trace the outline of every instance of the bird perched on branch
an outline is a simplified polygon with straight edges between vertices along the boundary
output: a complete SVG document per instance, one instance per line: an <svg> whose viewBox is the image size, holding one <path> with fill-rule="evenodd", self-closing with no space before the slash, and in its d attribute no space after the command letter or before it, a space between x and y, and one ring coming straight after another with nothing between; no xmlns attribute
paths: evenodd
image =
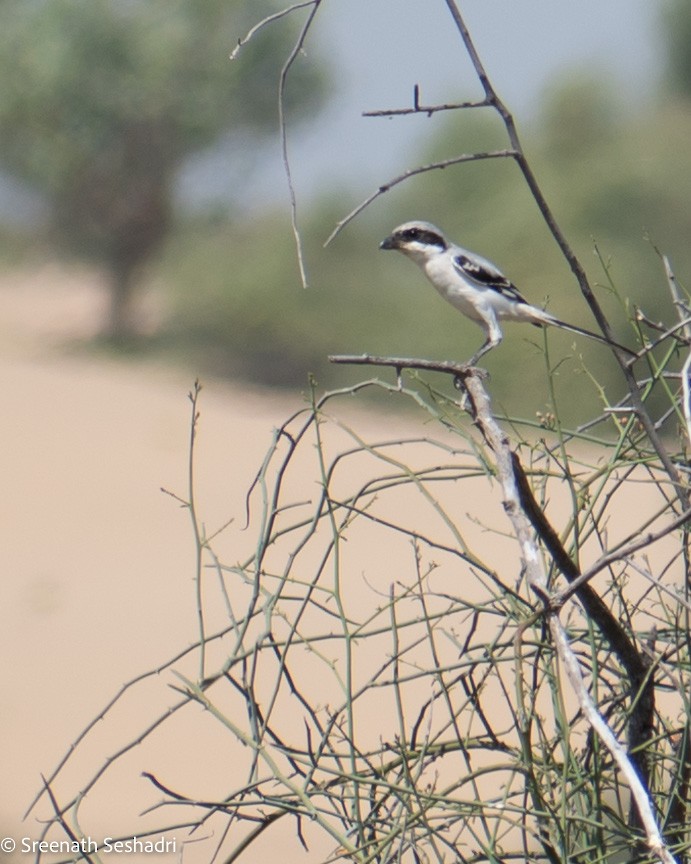
<svg viewBox="0 0 691 864"><path fill-rule="evenodd" d="M630 356L637 356L633 351L600 335L562 321L544 310L529 304L506 276L490 261L449 241L439 229L427 222L413 221L398 226L391 235L381 242L380 248L385 250L394 249L403 253L418 265L443 298L466 316L480 325L486 336L485 342L466 364L473 365L486 353L501 342L503 335L499 324L501 320L527 322L539 327L553 326L588 337L599 342L616 348Z"/></svg>

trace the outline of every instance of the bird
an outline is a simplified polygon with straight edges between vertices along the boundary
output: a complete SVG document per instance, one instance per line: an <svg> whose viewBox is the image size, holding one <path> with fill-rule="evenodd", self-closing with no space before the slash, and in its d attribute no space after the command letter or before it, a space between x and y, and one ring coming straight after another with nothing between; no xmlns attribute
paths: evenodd
<svg viewBox="0 0 691 864"><path fill-rule="evenodd" d="M483 257L449 241L441 230L427 221L411 221L400 225L380 243L380 250L399 250L418 265L440 295L465 316L479 324L485 334L486 340L465 365L474 366L482 356L501 343L503 335L499 322L503 320L529 323L539 327L552 326L582 335L636 357L636 352L591 331L562 321L546 311L529 303L515 286L494 263Z"/></svg>

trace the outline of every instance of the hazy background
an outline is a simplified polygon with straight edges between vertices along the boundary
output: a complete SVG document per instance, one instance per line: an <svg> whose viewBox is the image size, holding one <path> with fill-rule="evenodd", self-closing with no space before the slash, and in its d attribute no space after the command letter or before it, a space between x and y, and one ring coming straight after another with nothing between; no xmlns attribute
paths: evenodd
<svg viewBox="0 0 691 864"><path fill-rule="evenodd" d="M185 395L198 374L204 379L201 486L204 511L215 525L243 513L244 493L275 427L300 401L310 371L328 389L361 374L329 367L326 353L368 351L464 360L482 340L478 329L445 306L407 261L378 252L378 242L394 225L413 217L431 219L502 266L531 300L580 325L592 326L589 314L513 165L481 162L418 178L380 199L325 250L322 245L335 223L378 185L425 161L503 145L501 127L487 110L389 120L361 118L361 111L409 105L416 82L425 103L476 98L480 92L443 3L397 0L324 1L287 90L289 145L311 287L300 287L277 139L276 78L305 12L259 32L231 64L227 55L269 3L190 3L53 0L47 4L11 0L0 11L0 68L6 85L0 99L1 232L0 363L4 397L2 644L3 794L0 817L13 831L40 778L123 681L194 639L191 537L185 516L158 487L184 491L189 408ZM668 298L654 243L671 256L682 285L691 262L689 200L691 119L690 14L686 3L633 0L573 3L474 0L461 6L492 80L517 118L527 151L561 224L589 270L622 341L636 343L626 317L634 302L655 319ZM505 343L487 358L496 403L529 418L549 406L541 336L508 327ZM563 359L557 379L569 418L583 418L600 402L583 364L616 395L617 385L606 351L562 334L551 334L551 363Z"/></svg>
<svg viewBox="0 0 691 864"><path fill-rule="evenodd" d="M413 85L418 82L425 105L482 96L474 73L459 46L459 39L444 3L432 3L355 0L326 7L316 22L311 43L323 51L326 45L334 71L328 104L321 110L319 123L293 136L295 161L303 193L324 197L333 184L347 182L351 195L366 194L390 176L411 166L411 158L429 147L430 123L426 117L403 118L393 121L362 118L362 111L411 106ZM589 0L577 6L545 0L520 4L504 0L487 4L476 0L462 9L495 87L526 128L538 118L546 93L572 74L582 74L594 66L602 70L624 104L647 99L657 91L665 47L660 24L660 7L638 0L616 0L605 5ZM277 159L261 168L253 178L252 206L275 199L282 180Z"/></svg>
<svg viewBox="0 0 691 864"><path fill-rule="evenodd" d="M76 0L46 5L11 3L6 7L5 72L11 85L0 107L5 264L30 268L32 260L89 261L111 292L100 333L111 348L169 359L181 368L269 386L302 387L311 371L326 385L354 379L351 371L329 367L324 357L334 351L416 354L464 359L479 345L480 331L447 308L406 261L379 253L377 243L394 225L411 218L428 218L502 266L528 298L585 327L593 322L513 163L479 162L415 178L380 198L324 250L323 243L337 221L377 187L411 167L440 158L506 146L502 127L489 108L385 119L361 117L365 110L410 106L415 83L425 104L480 98L480 88L444 4L386 0L322 5L285 87L288 144L310 288L302 289L288 217L288 195L277 132L277 76L307 12L303 9L257 33L232 62L227 55L269 4L211 2L202 15L194 3L137 2L116 10L102 0L86 16ZM582 259L621 340L636 342L627 320L634 303L653 310L664 287L655 246L670 255L682 281L688 258L686 198L689 79L685 44L688 10L681 1L652 5L634 0L597 4L512 3L507 1L464 5L472 33L497 90L515 113L524 144L560 224ZM489 370L503 369L495 390L510 411L544 410L544 388L512 400L524 377L544 380L543 343L538 331L510 328L505 345L486 359ZM552 333L558 355L571 357L560 374L569 381L587 364L617 396L616 384L601 367L607 355L586 341ZM594 410L600 395L583 380L575 410Z"/></svg>

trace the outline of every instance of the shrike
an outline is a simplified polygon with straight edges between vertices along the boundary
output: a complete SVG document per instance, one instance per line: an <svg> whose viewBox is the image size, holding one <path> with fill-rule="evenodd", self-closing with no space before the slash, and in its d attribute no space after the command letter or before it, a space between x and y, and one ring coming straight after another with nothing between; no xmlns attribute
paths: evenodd
<svg viewBox="0 0 691 864"><path fill-rule="evenodd" d="M467 361L467 365L474 365L482 356L501 342L503 336L499 320L527 322L539 327L553 326L586 336L604 344L616 347L630 356L637 356L635 352L588 330L563 322L544 310L528 303L507 277L490 261L447 240L442 232L432 224L421 221L412 221L399 226L379 245L383 250L397 249L418 265L443 298L467 317L479 324L487 337L478 351Z"/></svg>

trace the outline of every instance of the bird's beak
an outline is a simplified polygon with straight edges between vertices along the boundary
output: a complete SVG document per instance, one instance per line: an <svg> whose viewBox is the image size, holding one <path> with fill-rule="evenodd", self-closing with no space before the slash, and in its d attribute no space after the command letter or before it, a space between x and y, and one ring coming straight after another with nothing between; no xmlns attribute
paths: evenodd
<svg viewBox="0 0 691 864"><path fill-rule="evenodd" d="M394 235L391 235L386 238L380 243L379 247L381 250L385 250L398 249L399 245L397 240Z"/></svg>

